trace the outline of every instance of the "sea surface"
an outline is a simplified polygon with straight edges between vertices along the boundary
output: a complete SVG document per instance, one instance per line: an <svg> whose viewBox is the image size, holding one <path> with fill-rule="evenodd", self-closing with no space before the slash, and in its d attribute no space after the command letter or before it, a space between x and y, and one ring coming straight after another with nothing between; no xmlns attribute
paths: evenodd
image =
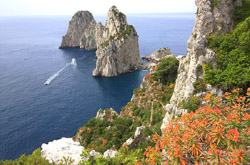
<svg viewBox="0 0 250 165"><path fill-rule="evenodd" d="M77 48L57 49L61 41L61 37L66 33L68 24L71 16L37 16L35 17L0 17L0 160L13 159L17 158L24 153L29 154L44 143L63 137L70 137L74 136L78 128L82 126L91 118L95 116L98 109L113 107L116 111L120 112L121 107L125 106L131 99L133 89L138 88L146 71L138 71L131 73L124 74L115 78L92 77L92 71L95 67L95 51L88 51ZM135 15L128 15L128 23L134 25L139 35L140 52L141 56L148 55L162 47L170 47L172 52L176 55L182 54L186 54L187 41L192 32L194 24L194 14L139 14ZM104 23L106 16L95 16L96 20ZM77 66L71 64L72 57L76 59ZM50 84L45 87L44 82L50 78Z"/></svg>

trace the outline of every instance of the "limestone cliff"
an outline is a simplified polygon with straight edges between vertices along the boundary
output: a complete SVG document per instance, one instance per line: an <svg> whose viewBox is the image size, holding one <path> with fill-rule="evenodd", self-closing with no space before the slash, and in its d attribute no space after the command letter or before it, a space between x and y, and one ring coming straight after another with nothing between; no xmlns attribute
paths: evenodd
<svg viewBox="0 0 250 165"><path fill-rule="evenodd" d="M221 0L217 1L209 0L196 0L197 10L195 24L192 34L189 39L187 43L188 47L187 50L187 56L180 61L179 69L179 73L177 78L175 87L173 95L170 102L166 107L167 111L161 128L164 128L170 119L179 115L186 112L186 110L177 107L179 103L183 100L187 101L194 93L194 88L193 83L199 78L203 78L203 73L198 73L198 66L202 66L207 63L210 62L214 64L216 63L215 60L216 55L213 51L208 48L208 41L205 36L215 33L219 35L225 34L228 30L232 30L234 27L234 23L232 18L232 14L235 7L241 4L241 0ZM207 91L219 94L221 90L211 88L211 86L207 84ZM201 95L204 93L199 93L197 95Z"/></svg>
<svg viewBox="0 0 250 165"><path fill-rule="evenodd" d="M116 76L123 73L131 71L137 70L141 63L139 52L138 36L133 26L128 24L127 21L126 16L122 13L114 6L109 9L107 21L106 19L105 28L97 27L96 37L97 45L96 57L97 57L96 67L93 72L93 76L104 76L109 77Z"/></svg>
<svg viewBox="0 0 250 165"><path fill-rule="evenodd" d="M84 147L81 146L79 142L75 142L71 139L73 138L60 138L62 139L52 141L47 144L43 143L41 147L42 156L46 158L51 163L53 163L60 164L60 163L63 159L64 158L68 158L74 161L72 164L75 165L77 165L80 160L82 159L81 155L84 148Z"/></svg>
<svg viewBox="0 0 250 165"><path fill-rule="evenodd" d="M102 38L97 37L97 36L101 36L102 34L102 30L104 27L101 23L101 22L96 23L93 19L92 21L88 26L82 35L80 41L80 48L88 50L92 50L97 49L97 43L100 43L102 39Z"/></svg>
<svg viewBox="0 0 250 165"><path fill-rule="evenodd" d="M88 11L77 11L79 12L75 13L69 23L67 32L65 36L63 36L61 46L58 48L71 47L79 47L80 45L80 39L82 42L82 36L86 30L87 28L90 32L91 27L96 23L92 14ZM87 42L83 42L81 47L84 48L85 48L86 44L88 49L88 47L93 48L94 46L93 47L94 43L88 44L85 43Z"/></svg>

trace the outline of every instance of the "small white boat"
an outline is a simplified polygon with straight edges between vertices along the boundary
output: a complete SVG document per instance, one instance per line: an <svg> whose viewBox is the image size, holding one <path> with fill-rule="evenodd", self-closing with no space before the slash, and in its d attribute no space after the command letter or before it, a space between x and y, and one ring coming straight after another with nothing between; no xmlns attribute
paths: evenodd
<svg viewBox="0 0 250 165"><path fill-rule="evenodd" d="M45 85L49 85L50 82L48 80L43 84Z"/></svg>
<svg viewBox="0 0 250 165"><path fill-rule="evenodd" d="M75 58L72 58L72 60L71 64L73 65L77 65L76 60Z"/></svg>

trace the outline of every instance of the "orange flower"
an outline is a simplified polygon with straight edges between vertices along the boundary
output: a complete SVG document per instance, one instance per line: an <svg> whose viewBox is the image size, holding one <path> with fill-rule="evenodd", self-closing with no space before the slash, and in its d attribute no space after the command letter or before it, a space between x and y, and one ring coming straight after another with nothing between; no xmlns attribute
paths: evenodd
<svg viewBox="0 0 250 165"><path fill-rule="evenodd" d="M222 96L225 97L228 101L230 98L231 93L227 92Z"/></svg>
<svg viewBox="0 0 250 165"><path fill-rule="evenodd" d="M217 96L216 99L217 102L220 102L221 101L221 97L219 96Z"/></svg>
<svg viewBox="0 0 250 165"><path fill-rule="evenodd" d="M105 139L103 139L102 144L104 147L107 143L107 140Z"/></svg>
<svg viewBox="0 0 250 165"><path fill-rule="evenodd" d="M232 141L237 142L239 137L239 132L238 131L234 129L230 129L228 132L227 137L232 140Z"/></svg>
<svg viewBox="0 0 250 165"><path fill-rule="evenodd" d="M225 107L224 110L228 111L228 110L232 109L229 107Z"/></svg>
<svg viewBox="0 0 250 165"><path fill-rule="evenodd" d="M136 162L135 165L142 165L142 163L140 162Z"/></svg>
<svg viewBox="0 0 250 165"><path fill-rule="evenodd" d="M210 155L214 154L213 153L213 150L211 149L208 150L210 151L206 152Z"/></svg>
<svg viewBox="0 0 250 165"><path fill-rule="evenodd" d="M235 157L237 158L232 160L232 161L236 161L233 163L236 163L237 160L239 164L239 159L242 163L243 162L243 158L245 155L245 151L241 149L237 149L236 152L232 152L231 151L230 156Z"/></svg>
<svg viewBox="0 0 250 165"><path fill-rule="evenodd" d="M236 89L234 89L233 88L232 93L237 93L241 90L238 88Z"/></svg>
<svg viewBox="0 0 250 165"><path fill-rule="evenodd" d="M207 93L203 100L206 101L210 101L212 96L212 93Z"/></svg>
<svg viewBox="0 0 250 165"><path fill-rule="evenodd" d="M250 86L247 90L247 94L249 97L250 93Z"/></svg>
<svg viewBox="0 0 250 165"><path fill-rule="evenodd" d="M247 112L243 118L243 120L248 120L250 117L250 116Z"/></svg>
<svg viewBox="0 0 250 165"><path fill-rule="evenodd" d="M239 164L239 159L237 158L233 159L232 158L229 162L229 163L234 164Z"/></svg>
<svg viewBox="0 0 250 165"><path fill-rule="evenodd" d="M237 100L237 102L244 102L246 98L244 97L239 97Z"/></svg>

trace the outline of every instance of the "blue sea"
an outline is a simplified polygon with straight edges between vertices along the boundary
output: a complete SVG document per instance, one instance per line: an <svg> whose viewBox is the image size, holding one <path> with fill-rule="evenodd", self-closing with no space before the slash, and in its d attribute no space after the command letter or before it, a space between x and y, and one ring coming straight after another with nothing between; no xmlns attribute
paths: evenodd
<svg viewBox="0 0 250 165"><path fill-rule="evenodd" d="M61 42L61 38L67 31L68 22L72 16L37 16L35 17L0 17L0 160L13 159L17 158L24 153L29 154L44 143L63 137L71 137L75 135L79 127L83 126L89 119L95 116L98 109L113 107L117 112L130 101L133 89L138 87L147 71L138 71L131 73L127 73L114 78L92 77L92 71L95 67L95 51L88 51L77 48L58 49ZM134 25L139 35L140 52L141 56L148 55L162 47L170 47L172 52L176 55L186 55L187 40L191 34L194 23L194 14L138 14L127 16L129 24ZM96 20L104 23L106 16L95 16ZM45 86L44 82L53 75L54 78L49 85ZM72 58L76 59L77 66L70 65Z"/></svg>

